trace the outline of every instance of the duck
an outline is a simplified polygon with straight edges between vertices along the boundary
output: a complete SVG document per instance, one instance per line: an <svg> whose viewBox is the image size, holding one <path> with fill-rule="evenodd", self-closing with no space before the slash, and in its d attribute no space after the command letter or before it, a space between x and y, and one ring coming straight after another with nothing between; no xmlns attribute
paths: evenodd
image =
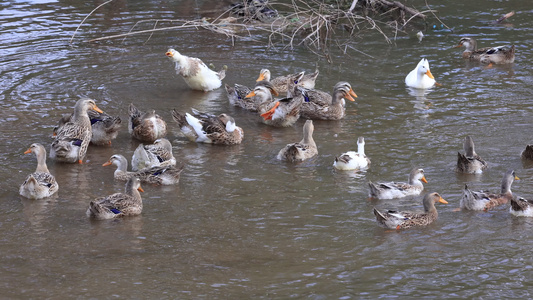
<svg viewBox="0 0 533 300"><path fill-rule="evenodd" d="M46 162L46 151L44 146L38 143L34 143L23 153L25 154L34 153L37 159L37 166L36 171L27 176L24 182L20 187L19 194L24 197L31 199L40 199L50 197L58 191L59 187L55 178L48 170Z"/></svg>
<svg viewBox="0 0 533 300"><path fill-rule="evenodd" d="M257 112L260 105L262 101L257 97L253 97L245 98L252 90L248 87L244 85L236 84L232 87L225 83L225 87L230 104L234 106L240 107L249 111L253 112ZM271 91L272 95L279 95L270 82L265 81L257 82L256 86L265 86Z"/></svg>
<svg viewBox="0 0 533 300"><path fill-rule="evenodd" d="M429 193L424 196L423 200L424 212L400 211L394 211L390 210L381 212L374 207L373 212L376 217L378 224L390 229L397 229L395 230L405 229L418 226L426 226L434 222L438 217L438 213L435 204L438 203L448 204L448 202L441 197L438 193L435 192Z"/></svg>
<svg viewBox="0 0 533 300"><path fill-rule="evenodd" d="M183 77L186 83L191 89L206 92L217 89L222 86L222 81L225 77L226 66L218 72L213 71L198 58L190 57L181 54L174 49L167 49L166 55L171 61L175 62L175 68L177 73Z"/></svg>
<svg viewBox="0 0 533 300"><path fill-rule="evenodd" d="M275 90L279 93L286 93L290 90L287 87L287 81L290 80L294 82L294 84L301 86L308 89L314 89L316 80L320 72L317 69L314 73L306 74L303 72L282 76L277 77L272 79L270 71L267 69L262 69L259 76L256 80L256 82L263 81L269 82L273 85Z"/></svg>
<svg viewBox="0 0 533 300"><path fill-rule="evenodd" d="M261 103L258 107L258 112L262 118L262 122L265 124L276 127L289 127L295 124L300 117L300 110L304 99L301 95L293 97L285 98L278 100L273 99L270 89L264 86L256 86L253 91L246 95L246 98L257 97Z"/></svg>
<svg viewBox="0 0 533 300"><path fill-rule="evenodd" d="M309 119L332 120L339 120L345 117L345 98L353 102L357 96L348 82L338 82L334 87L332 95L322 92L320 93L315 90L308 90L299 88L295 89L303 93L304 101L300 110L301 117Z"/></svg>
<svg viewBox="0 0 533 300"><path fill-rule="evenodd" d="M368 184L370 189L369 197L373 198L382 199L387 199L402 198L402 197L418 195L423 191L424 187L422 182L427 183L427 181L424 174L424 170L415 168L410 172L408 181L407 183L399 182L377 183L372 183L370 180Z"/></svg>
<svg viewBox="0 0 533 300"><path fill-rule="evenodd" d="M457 163L456 172L470 174L481 174L488 166L487 162L484 160L475 152L473 139L469 136L466 136L463 147L465 152L465 154L458 153L458 158Z"/></svg>
<svg viewBox="0 0 533 300"><path fill-rule="evenodd" d="M464 37L460 39L459 44L454 47L457 48L464 46L465 48L464 52L462 53L462 57L471 61L478 62L485 64L506 64L513 63L515 58L515 45L508 46L508 45L492 47L477 49L477 44L476 40L470 37Z"/></svg>
<svg viewBox="0 0 533 300"><path fill-rule="evenodd" d="M92 131L91 122L88 114L88 110L94 110L99 113L103 113L103 111L96 106L94 100L86 98L82 98L75 103L74 112L70 120L58 129L50 150L50 157L60 162L76 163L77 162L82 164L86 154L88 146L92 137Z"/></svg>
<svg viewBox="0 0 533 300"><path fill-rule="evenodd" d="M529 144L528 144L521 154L522 159L531 160L533 160L533 145Z"/></svg>
<svg viewBox="0 0 533 300"><path fill-rule="evenodd" d="M303 138L300 142L296 143L287 144L284 148L281 149L277 155L277 160L284 160L290 162L298 162L306 160L315 156L318 154L317 146L313 138L314 126L312 120L307 120L303 127Z"/></svg>
<svg viewBox="0 0 533 300"><path fill-rule="evenodd" d="M121 127L121 120L119 116L112 116L104 112L102 113L92 110L88 110L88 115L91 122L92 134L90 143L98 146L111 145L112 141L117 138L119 131ZM59 121L57 126L53 129L53 135L56 136L59 129L65 124L71 120L73 114L65 114Z"/></svg>
<svg viewBox="0 0 533 300"><path fill-rule="evenodd" d="M370 159L365 155L364 150L365 141L364 143L364 137L359 137L357 142L358 150L357 152L353 151L349 151L340 155L340 156L335 158L333 165L334 168L338 170L357 170L366 169L370 164Z"/></svg>
<svg viewBox="0 0 533 300"><path fill-rule="evenodd" d="M115 165L117 168L114 173L114 179L122 181L126 181L133 177L140 179L142 183L147 183L157 185L173 185L179 183L180 175L184 167L183 166L177 167L173 165L161 166L148 167L135 172L127 172L128 164L127 160L123 155L117 154L113 154L107 162L106 162L101 166L106 166Z"/></svg>
<svg viewBox="0 0 533 300"><path fill-rule="evenodd" d="M224 113L217 116L210 114L200 112L194 109L192 110L192 114L188 113L184 114L175 109L172 112L172 117L178 124L182 133L192 141L199 143L206 143L224 145L233 145L240 144L244 136L244 132L242 128L237 126L234 118Z"/></svg>
<svg viewBox="0 0 533 300"><path fill-rule="evenodd" d="M160 138L155 141L154 144L140 144L136 149L133 154L132 159L132 170L137 171L144 168L158 166L171 166L176 165L176 160L172 152L172 145L168 139L164 138Z"/></svg>
<svg viewBox="0 0 533 300"><path fill-rule="evenodd" d="M511 202L510 208L509 210L511 214L516 216L519 217L533 217L533 200L526 199L522 197L512 196L510 204Z"/></svg>
<svg viewBox="0 0 533 300"><path fill-rule="evenodd" d="M405 80L405 84L409 87L419 89L428 89L434 86L436 81L430 70L428 60L423 57L414 70L413 70L406 76Z"/></svg>
<svg viewBox="0 0 533 300"><path fill-rule="evenodd" d="M143 207L142 199L139 192L144 192L141 186L141 183L139 179L135 177L131 177L126 183L124 193L117 193L107 196L98 198L90 202L89 207L85 213L88 217L100 220L109 219L113 219L126 216L133 216L141 214Z"/></svg>
<svg viewBox="0 0 533 300"><path fill-rule="evenodd" d="M48 157L55 159L56 161L63 162L74 163L78 162L79 154L81 149L82 141L81 139L71 138L73 139L62 138L64 139L56 139L52 142L50 150L50 156Z"/></svg>
<svg viewBox="0 0 533 300"><path fill-rule="evenodd" d="M494 208L501 205L506 204L512 199L513 195L511 190L511 186L514 180L520 180L516 175L514 170L508 170L503 176L501 185L501 189L499 194L495 194L481 191L478 192L472 191L468 188L467 184L465 184L460 202L460 208L468 210L482 210L486 211Z"/></svg>
<svg viewBox="0 0 533 300"><path fill-rule="evenodd" d="M153 110L143 112L138 109L130 102L129 109L129 133L136 139L144 143L150 144L154 143L157 139L165 137L167 133L167 125L165 121Z"/></svg>

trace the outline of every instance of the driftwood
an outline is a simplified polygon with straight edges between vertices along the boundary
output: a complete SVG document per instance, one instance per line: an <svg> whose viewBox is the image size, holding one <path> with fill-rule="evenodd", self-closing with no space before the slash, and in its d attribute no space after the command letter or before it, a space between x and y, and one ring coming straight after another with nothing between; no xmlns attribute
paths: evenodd
<svg viewBox="0 0 533 300"><path fill-rule="evenodd" d="M280 3L264 0L244 0L246 4L261 3L269 7L255 7L250 11L254 13L245 17L235 13L235 6L229 8L214 19L182 20L156 19L138 21L127 33L95 38L87 42L93 42L119 38L124 38L140 34L149 34L148 41L154 32L191 28L208 30L229 37L233 43L237 39L255 40L262 37L267 39L267 46L279 46L291 48L300 45L305 45L316 54L323 55L329 60L328 49L331 45L335 45L345 52L350 49L370 57L372 56L357 49L358 45L353 37L358 36L371 31L380 33L388 43L393 43L383 28L391 29L395 39L399 32L403 32L410 23L414 20L422 21L424 27L427 16L423 13L431 13L436 19L440 21L426 1L427 10L421 12L398 1L384 0L352 0L350 6L330 5L321 0L293 0L289 3ZM71 38L71 43L77 31L81 26L97 9L114 0L108 0L97 7L83 19ZM152 28L138 28L139 24L152 24ZM348 36L338 33L339 27L349 32ZM251 8L244 5L243 10Z"/></svg>
<svg viewBox="0 0 533 300"><path fill-rule="evenodd" d="M366 1L366 4L375 8L379 8L384 11L399 10L403 13L410 15L414 17L425 19L426 15L413 8L411 8L398 1L378 0L363 0L364 4Z"/></svg>

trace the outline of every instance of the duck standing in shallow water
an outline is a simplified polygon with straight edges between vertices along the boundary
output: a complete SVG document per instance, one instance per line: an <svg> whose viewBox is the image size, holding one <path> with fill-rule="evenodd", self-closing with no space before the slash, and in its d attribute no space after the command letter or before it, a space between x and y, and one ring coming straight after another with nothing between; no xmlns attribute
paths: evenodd
<svg viewBox="0 0 533 300"><path fill-rule="evenodd" d="M176 160L172 152L172 145L168 139L164 138L160 138L155 141L154 144L140 144L136 149L133 154L132 159L132 170L137 171L146 168L158 166L166 167L167 166L172 166L176 165Z"/></svg>
<svg viewBox="0 0 533 300"><path fill-rule="evenodd" d="M136 139L144 143L148 143L149 144L154 143L157 139L165 137L167 133L167 126L165 121L153 110L144 113L138 109L131 103L129 106L129 124L128 129L130 134Z"/></svg>
<svg viewBox="0 0 533 300"><path fill-rule="evenodd" d="M503 46L489 47L477 49L477 43L475 39L468 37L463 37L460 41L456 48L464 46L466 48L462 54L462 57L471 61L479 62L483 64L504 64L513 63L515 58L515 46L513 45L509 47L508 45Z"/></svg>
<svg viewBox="0 0 533 300"><path fill-rule="evenodd" d="M114 178L117 180L126 181L133 177L139 178L144 183L148 183L158 185L173 185L179 183L180 175L184 167L183 166L177 167L173 165L159 166L149 167L133 172L127 172L128 163L126 158L122 155L118 154L114 154L107 162L101 166L106 166L115 165L117 168L114 173Z"/></svg>
<svg viewBox="0 0 533 300"><path fill-rule="evenodd" d="M200 112L194 109L192 110L192 114L188 113L183 114L175 109L172 112L173 119L177 122L182 133L191 140L200 143L207 143L225 145L233 145L240 144L244 136L242 128L237 126L234 118L224 113L217 116L210 114Z"/></svg>
<svg viewBox="0 0 533 300"><path fill-rule="evenodd" d="M116 116L111 116L104 112L100 113L94 110L88 110L88 115L91 122L92 132L91 142L92 144L101 146L106 145L111 145L112 140L116 139L121 126L121 121L120 117ZM62 117L58 123L58 126L54 128L54 136L56 136L61 127L68 122L70 122L73 114L67 114Z"/></svg>
<svg viewBox="0 0 533 300"><path fill-rule="evenodd" d="M466 136L463 147L464 147L465 154L464 155L458 152L458 159L457 163L456 172L470 174L481 174L488 166L487 162L484 160L475 152L473 139L469 136Z"/></svg>
<svg viewBox="0 0 533 300"><path fill-rule="evenodd" d="M419 89L426 89L430 88L434 86L436 81L430 70L428 60L423 57L414 70L413 70L406 76L405 80L405 84L409 87Z"/></svg>
<svg viewBox="0 0 533 300"><path fill-rule="evenodd" d="M175 68L177 73L183 76L184 80L191 89L207 92L219 88L222 84L222 80L225 76L225 68L218 72L213 71L198 58L189 57L181 54L177 51L173 49L170 49L166 52L166 56L170 58L175 64Z"/></svg>
<svg viewBox="0 0 533 300"><path fill-rule="evenodd" d="M132 216L141 214L143 207L142 199L139 192L144 192L141 186L139 178L132 177L127 182L125 186L125 193L117 193L104 197L98 198L90 202L89 207L86 212L86 216L97 219L112 219L127 216Z"/></svg>
<svg viewBox="0 0 533 300"><path fill-rule="evenodd" d="M405 196L419 195L423 191L424 187L422 182L427 183L427 181L424 175L424 169L413 169L409 175L408 183L399 182L377 183L368 182L370 188L369 195L370 197L380 199L389 199L407 197Z"/></svg>
<svg viewBox="0 0 533 300"><path fill-rule="evenodd" d="M481 191L477 192L469 190L467 185L465 184L462 197L460 201L460 208L470 210L489 210L501 205L506 204L512 199L513 195L511 191L511 186L514 180L520 180L515 174L515 170L509 170L503 175L501 186L501 190L499 194L488 193Z"/></svg>
<svg viewBox="0 0 533 300"><path fill-rule="evenodd" d="M389 210L384 212L380 212L375 207L373 210L375 216L378 223L386 228L399 230L417 226L426 226L435 221L438 217L438 213L434 204L438 202L440 203L447 204L449 203L441 197L438 193L430 193L425 195L423 200L424 210L423 212L402 211L393 211Z"/></svg>
<svg viewBox="0 0 533 300"><path fill-rule="evenodd" d="M49 171L46 164L46 151L43 145L35 143L30 146L30 148L24 152L24 154L35 153L37 160L37 167L35 171L29 175L20 187L19 192L21 196L31 199L40 199L49 197L58 191L58 185L54 176Z"/></svg>
<svg viewBox="0 0 533 300"><path fill-rule="evenodd" d="M349 151L340 155L339 157L336 157L334 162L333 167L339 170L358 170L367 168L370 163L370 159L365 155L364 151L364 147L365 143L363 137L359 137L357 142L358 148L357 152L353 151Z"/></svg>
<svg viewBox="0 0 533 300"><path fill-rule="evenodd" d="M89 109L97 111L99 113L104 113L96 105L94 100L85 98L77 101L77 102L74 108L74 112L70 120L57 130L57 134L50 150L50 157L58 161L63 162L73 163L77 162L81 164L86 154L87 149L92 137L92 131L91 122L88 113Z"/></svg>

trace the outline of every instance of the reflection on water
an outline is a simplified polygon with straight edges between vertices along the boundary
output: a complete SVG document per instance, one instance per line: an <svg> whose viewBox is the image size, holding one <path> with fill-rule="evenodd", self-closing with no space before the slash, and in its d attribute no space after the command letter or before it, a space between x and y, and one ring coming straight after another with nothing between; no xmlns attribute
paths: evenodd
<svg viewBox="0 0 533 300"><path fill-rule="evenodd" d="M3 29L0 33L1 140L0 223L2 231L0 280L4 298L66 298L75 295L85 298L134 297L157 298L329 298L456 297L474 298L531 297L527 289L532 274L529 242L532 219L511 217L505 206L489 212L456 212L465 182L477 190L499 190L503 172L513 168L522 180L513 183L513 192L530 199L531 163L520 160L520 153L531 140L531 57L531 23L529 1L515 0L510 3L517 12L509 21L514 27L494 25L490 22L508 11L501 2L488 2L483 9L468 1L431 5L454 31L425 29L423 40L399 35L390 46L378 35L357 42L374 59L354 51L344 55L335 47L330 48L331 65L304 49L266 49L262 43L231 40L200 29L173 31L90 44L82 42L95 37L127 32L139 19L214 16L231 1L126 2L114 1L89 18L77 33L72 46L67 43L82 18L94 8L94 2L62 1L17 1L0 5ZM100 166L115 152L130 158L137 144L124 129L110 147L89 147L86 165L47 163L61 186L57 196L33 202L18 196L18 188L26 176L35 170L35 162L21 154L33 141L49 145L52 129L61 115L70 112L78 97L94 97L99 107L126 120L130 102L142 109L152 108L167 121L175 158L185 165L179 186L144 186L142 216L101 222L91 221L84 215L90 200L124 190L124 183L113 181L113 169ZM226 83L253 86L260 69L269 68L274 75L319 69L317 88L327 92L339 81L349 81L358 96L356 103L347 103L347 117L340 121L316 121L314 136L320 154L314 159L295 165L279 161L274 157L284 145L301 139L303 119L291 128L271 128L261 123L258 115L230 105L223 88L207 93L189 90L164 53L170 47L218 66L228 65ZM377 201L368 199L368 181L406 181L408 172L416 166L424 169L428 181L424 190L439 192L451 204L438 206L439 219L430 227L391 233L376 225L371 209L422 209L421 197ZM226 112L245 130L243 144L229 147L192 143L183 137L171 117L171 110L190 111L191 107L214 114ZM514 43L518 50L515 64L489 68L463 61L460 50L451 48L465 35L476 37L480 46ZM476 140L476 150L491 166L481 175L462 175L453 171L466 134ZM365 136L365 151L373 163L367 171L335 171L332 166L335 156L356 148L357 136ZM419 57L427 57L440 85L428 90L406 89L403 80Z"/></svg>

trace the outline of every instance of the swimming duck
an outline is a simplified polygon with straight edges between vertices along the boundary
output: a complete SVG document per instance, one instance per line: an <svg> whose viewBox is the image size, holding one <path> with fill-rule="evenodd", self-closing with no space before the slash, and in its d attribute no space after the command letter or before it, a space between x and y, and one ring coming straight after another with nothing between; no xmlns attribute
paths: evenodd
<svg viewBox="0 0 533 300"><path fill-rule="evenodd" d="M501 185L501 189L500 194L494 194L481 191L477 192L469 190L467 185L465 184L462 197L460 201L460 206L462 209L473 210L488 210L504 204L508 203L512 197L511 186L514 180L520 180L515 174L515 170L509 170L504 174Z"/></svg>
<svg viewBox="0 0 533 300"><path fill-rule="evenodd" d="M406 76L405 81L406 85L413 88L420 89L427 89L432 87L436 82L430 70L428 60L423 57L414 70L413 70Z"/></svg>
<svg viewBox="0 0 533 300"><path fill-rule="evenodd" d="M487 162L484 160L475 152L473 139L469 136L465 136L464 147L465 154L458 153L458 157L456 171L457 172L469 174L481 174L483 170L485 170L488 166Z"/></svg>
<svg viewBox="0 0 533 300"><path fill-rule="evenodd" d="M208 143L226 145L231 145L240 144L244 136L244 133L241 127L236 126L234 118L224 113L217 116L210 114L200 112L194 109L192 110L192 114L187 113L183 114L175 109L172 112L173 119L177 122L183 134L191 140L201 143Z"/></svg>
<svg viewBox="0 0 533 300"><path fill-rule="evenodd" d="M522 153L521 152L521 157L524 159L529 160L533 160L533 145L529 145L531 144L527 145L526 146L526 147Z"/></svg>
<svg viewBox="0 0 533 300"><path fill-rule="evenodd" d="M35 153L37 160L37 167L35 171L29 175L19 189L19 194L24 197L31 199L40 199L49 197L58 191L58 185L54 176L49 171L46 164L46 151L43 145L34 142L23 154Z"/></svg>
<svg viewBox="0 0 533 300"><path fill-rule="evenodd" d="M261 103L261 99L255 96L247 98L246 97L252 90L246 86L238 84L234 84L234 88L226 84L225 83L225 88L227 93L228 99L231 105L240 107L253 112L257 112L259 107ZM274 88L270 82L264 81L259 81L255 86L265 86L270 90L273 95L278 95Z"/></svg>
<svg viewBox="0 0 533 300"><path fill-rule="evenodd" d="M533 217L533 200L526 199L522 197L518 197L514 196L511 199L510 213L516 216L521 217L519 216L528 217Z"/></svg>
<svg viewBox="0 0 533 300"><path fill-rule="evenodd" d="M104 197L98 198L90 202L89 207L86 212L86 216L97 219L112 219L125 216L133 216L141 214L143 207L142 199L139 192L144 192L141 186L139 178L133 177L126 182L124 193L117 193Z"/></svg>
<svg viewBox="0 0 533 300"><path fill-rule="evenodd" d="M177 51L169 48L165 55L170 58L175 64L176 73L182 75L188 86L192 89L207 92L219 88L222 84L221 80L225 77L225 70L227 67L218 72L213 71L198 58L189 57L181 54Z"/></svg>
<svg viewBox="0 0 533 300"><path fill-rule="evenodd" d="M318 153L317 147L313 138L314 125L312 120L307 120L303 127L303 138L300 142L296 143L288 144L283 148L279 152L277 156L277 160L285 160L290 162L294 162L303 161L317 155Z"/></svg>
<svg viewBox="0 0 533 300"><path fill-rule="evenodd" d="M294 84L301 86L308 89L314 89L316 79L319 73L318 69L313 74L306 74L303 72L282 76L271 79L271 72L267 69L262 69L259 76L256 80L257 82L261 81L265 81L270 82L278 93L288 93L287 83L288 79L294 82Z"/></svg>
<svg viewBox="0 0 533 300"><path fill-rule="evenodd" d="M137 171L148 167L161 166L163 167L168 166L172 166L176 164L176 160L173 155L172 150L172 145L168 139L164 138L160 138L155 141L154 144L140 144L136 149L133 154L132 159L132 170Z"/></svg>
<svg viewBox="0 0 533 300"><path fill-rule="evenodd" d="M449 203L441 197L438 193L434 192L425 195L423 199L424 210L423 212L401 211L393 211L389 210L384 212L380 212L374 207L373 211L377 221L381 225L385 226L386 228L399 230L400 229L405 229L417 226L426 226L435 221L438 217L438 213L434 204L438 202L440 203L447 204Z"/></svg>
<svg viewBox="0 0 533 300"><path fill-rule="evenodd" d="M365 143L363 137L359 137L357 142L358 150L357 152L353 151L349 151L340 155L340 156L335 158L333 165L333 167L339 170L350 170L363 169L367 168L370 163L370 159L365 155L364 151L364 147Z"/></svg>
<svg viewBox="0 0 533 300"><path fill-rule="evenodd" d="M57 135L55 136L55 140L52 144L50 152L50 157L58 161L73 163L77 162L81 164L86 154L87 149L92 137L92 131L91 122L88 115L88 110L94 110L100 113L104 113L96 105L93 99L85 98L78 100L74 108L74 112L69 122L65 123L62 127L57 130Z"/></svg>
<svg viewBox="0 0 533 300"><path fill-rule="evenodd" d="M334 87L332 96L323 92L319 93L315 90L310 90L302 89L297 87L296 91L303 93L304 101L300 110L300 113L302 117L310 119L333 120L339 120L345 117L345 99L352 101L356 100L352 97L357 97L351 86L348 82L339 82Z"/></svg>
<svg viewBox="0 0 533 300"><path fill-rule="evenodd" d="M149 144L154 143L157 139L165 137L167 133L167 127L166 123L160 116L156 114L154 110L149 111L144 113L137 109L132 102L129 106L129 133L135 138L143 143L147 143Z"/></svg>
<svg viewBox="0 0 533 300"><path fill-rule="evenodd" d="M117 168L114 173L114 178L117 180L126 181L133 177L139 178L142 182L159 185L170 185L177 184L180 178L180 174L183 170L183 166L177 167L173 165L160 166L148 167L135 172L127 172L128 163L126 158L122 155L118 154L114 154L108 161L103 164L103 166L115 165Z"/></svg>
<svg viewBox="0 0 533 300"><path fill-rule="evenodd" d="M91 143L95 145L111 145L111 141L117 138L121 125L121 121L120 117L116 116L112 116L104 112L102 113L92 110L88 110L88 115L91 122L92 132ZM58 125L54 129L54 136L56 136L58 131L63 125L71 120L72 114L66 114L59 120Z"/></svg>
<svg viewBox="0 0 533 300"><path fill-rule="evenodd" d="M375 184L371 182L368 183L370 189L369 196L374 198L381 199L389 199L407 197L405 196L419 195L424 188L422 182L427 183L427 181L424 175L424 170L415 168L410 172L409 177L408 183L399 182L377 183Z"/></svg>
<svg viewBox="0 0 533 300"><path fill-rule="evenodd" d="M304 99L301 95L290 98L286 98L275 101L272 97L271 90L264 86L256 86L253 91L248 94L246 98L256 97L261 104L258 106L258 110L262 118L262 122L268 125L278 127L288 127L293 125L300 117L300 110Z"/></svg>
<svg viewBox="0 0 533 300"><path fill-rule="evenodd" d="M460 41L456 48L464 46L466 48L463 53L462 57L471 61L476 61L485 64L504 64L513 63L515 58L515 46L513 45L509 47L508 45L503 46L489 47L477 49L477 43L475 39L468 37L463 37Z"/></svg>
<svg viewBox="0 0 533 300"><path fill-rule="evenodd" d="M82 140L74 138L75 139L69 139L63 138L65 139L56 139L51 143L50 153L49 157L61 162L65 162L74 163L78 161L80 149L82 144Z"/></svg>

